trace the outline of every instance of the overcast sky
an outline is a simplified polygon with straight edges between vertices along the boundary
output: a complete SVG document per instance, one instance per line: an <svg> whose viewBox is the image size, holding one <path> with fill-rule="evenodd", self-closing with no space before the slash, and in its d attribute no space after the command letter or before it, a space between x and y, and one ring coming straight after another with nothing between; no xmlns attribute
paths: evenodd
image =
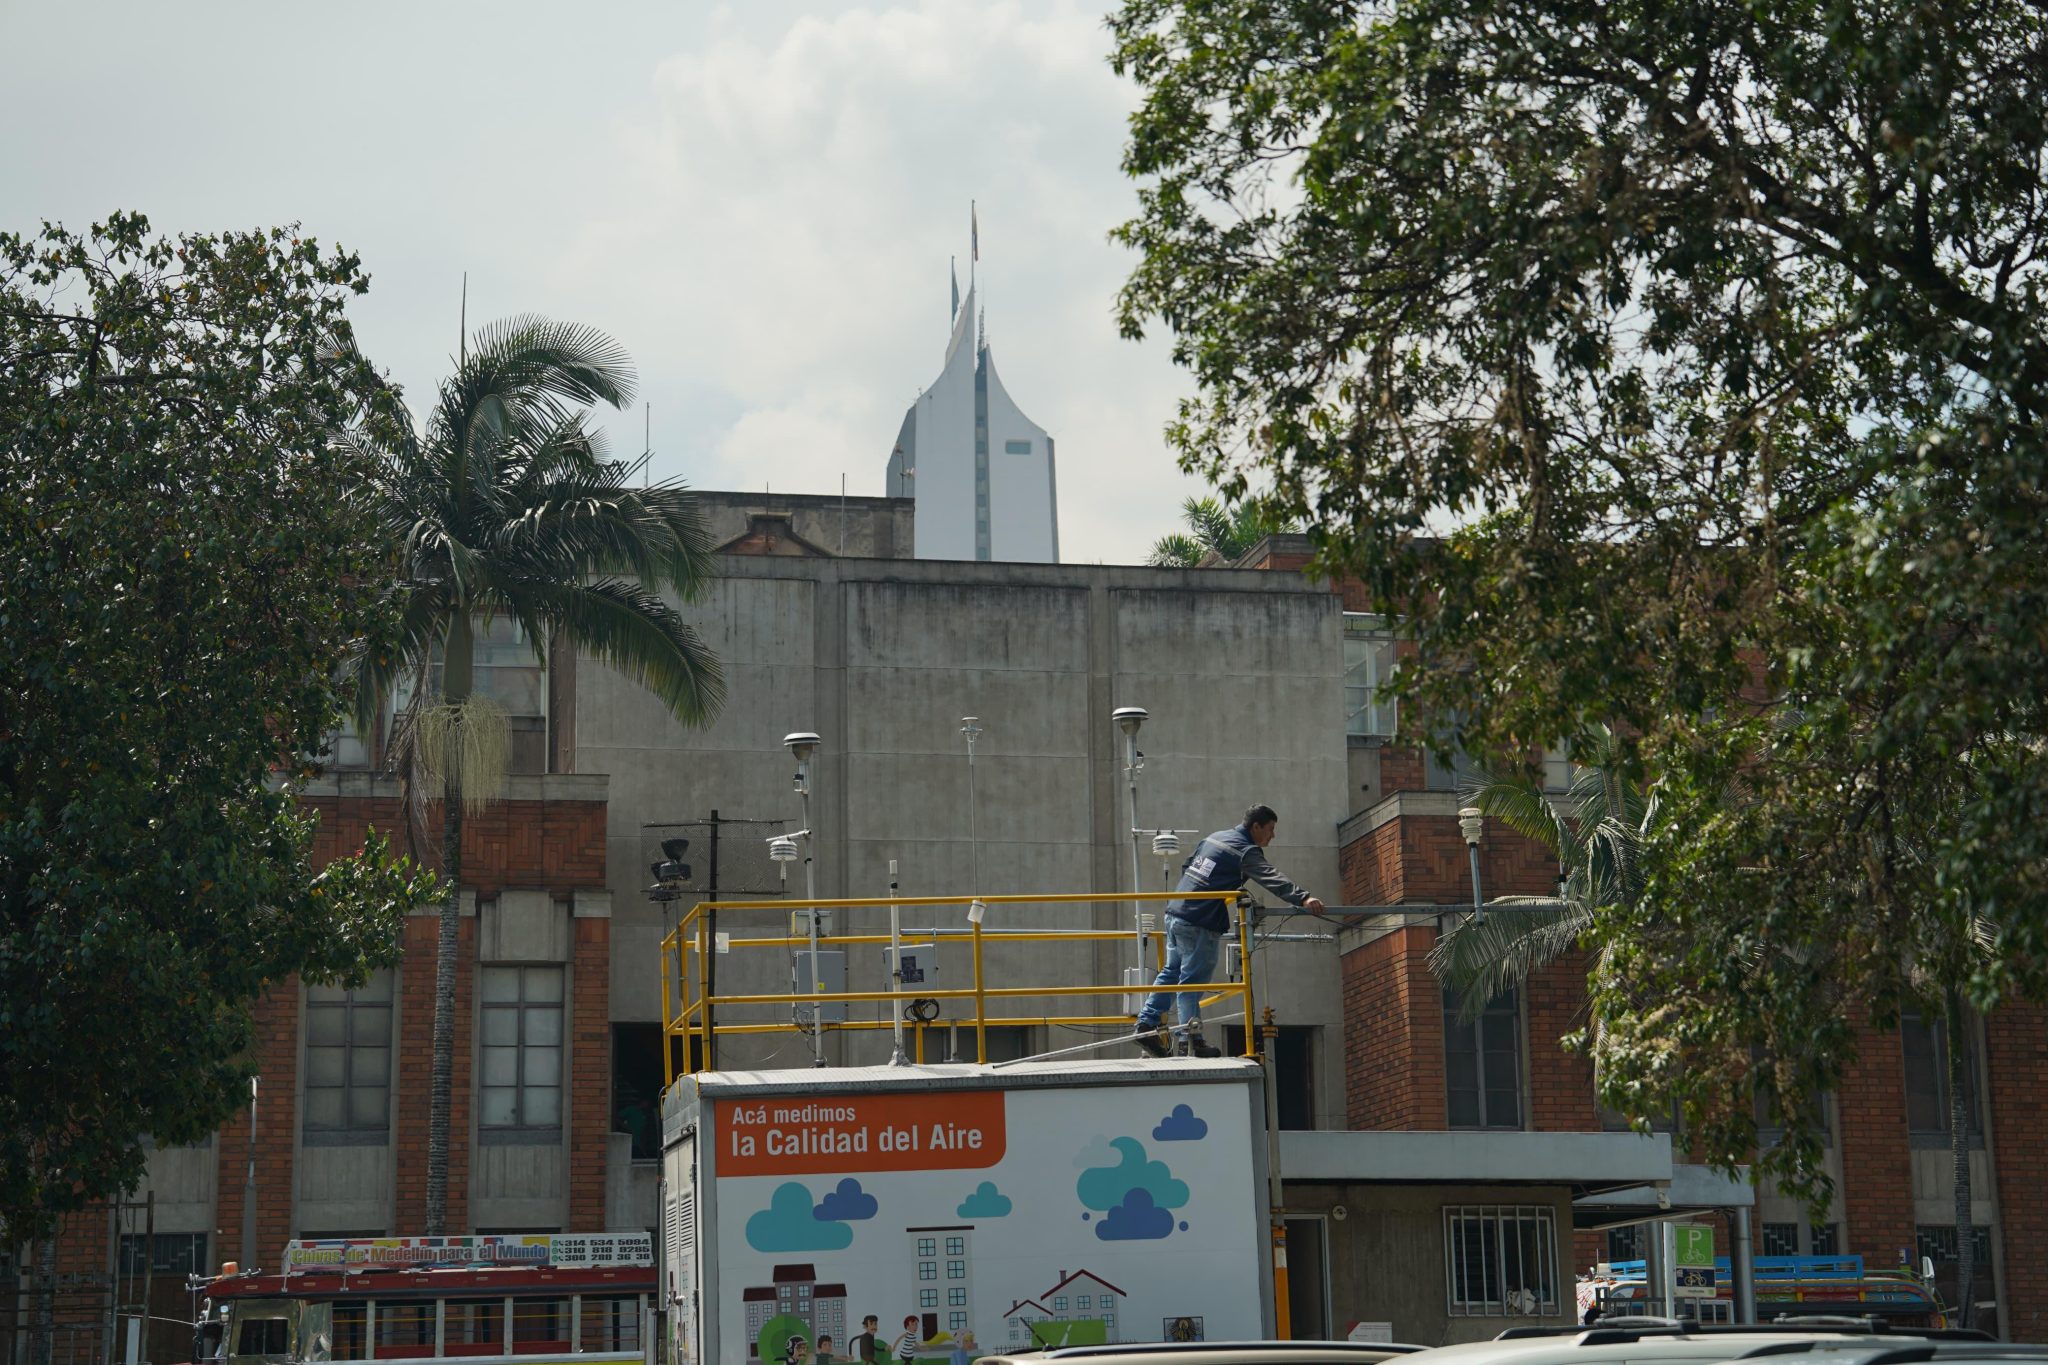
<svg viewBox="0 0 2048 1365"><path fill-rule="evenodd" d="M470 323L530 310L603 328L631 350L651 412L654 470L705 487L811 492L876 495L904 407L938 374L947 333L949 255L967 272L969 199L979 202L988 335L1013 398L1058 441L1061 545L1069 561L1137 562L1199 484L1177 471L1159 433L1187 384L1159 335L1135 344L1117 337L1111 305L1131 258L1104 238L1136 205L1118 163L1132 91L1106 67L1105 5L1054 0L700 4L696 3L108 4L0 0L0 227L25 231L48 217L80 228L116 208L143 210L161 230L243 228L291 221L361 254L373 286L353 312L365 349L419 401L456 352L462 272L468 271ZM606 416L615 454L639 452L643 414Z"/></svg>

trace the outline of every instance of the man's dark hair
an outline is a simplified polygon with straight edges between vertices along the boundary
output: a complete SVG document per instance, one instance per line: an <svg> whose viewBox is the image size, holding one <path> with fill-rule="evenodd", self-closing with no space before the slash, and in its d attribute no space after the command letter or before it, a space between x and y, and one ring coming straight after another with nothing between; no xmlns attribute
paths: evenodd
<svg viewBox="0 0 2048 1365"><path fill-rule="evenodd" d="M868 1314L863 1317L862 1322L863 1326L874 1324L878 1324L878 1317L873 1314Z"/></svg>
<svg viewBox="0 0 2048 1365"><path fill-rule="evenodd" d="M1243 823L1248 827L1277 822L1277 816L1270 806L1255 803L1246 810Z"/></svg>

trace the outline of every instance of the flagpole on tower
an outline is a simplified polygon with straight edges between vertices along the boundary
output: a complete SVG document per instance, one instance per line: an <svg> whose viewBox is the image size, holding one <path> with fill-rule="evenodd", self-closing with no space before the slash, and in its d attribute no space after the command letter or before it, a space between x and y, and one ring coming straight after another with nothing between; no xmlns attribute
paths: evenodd
<svg viewBox="0 0 2048 1365"><path fill-rule="evenodd" d="M974 201L970 199L970 221L971 225L970 240L970 292L974 288L976 277L976 267L979 259L978 236L978 210Z"/></svg>

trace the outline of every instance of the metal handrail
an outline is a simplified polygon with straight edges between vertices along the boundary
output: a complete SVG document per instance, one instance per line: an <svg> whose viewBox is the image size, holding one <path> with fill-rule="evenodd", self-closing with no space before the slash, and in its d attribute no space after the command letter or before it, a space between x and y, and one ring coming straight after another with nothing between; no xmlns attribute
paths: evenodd
<svg viewBox="0 0 2048 1365"><path fill-rule="evenodd" d="M947 1022L946 1028L974 1028L976 1061L986 1064L989 1026L1101 1026L1129 1024L1130 1015L989 1014L989 1003L1021 999L1084 999L1150 990L1126 984L987 985L986 950L1031 942L1130 942L1129 929L1071 929L985 930L969 906L1098 904L1187 899L1187 892L1162 891L820 899L806 902L778 899L702 901L686 912L662 942L661 986L665 1088L676 1080L678 1058L667 1040L680 1039L683 1074L714 1066L716 1039L733 1035L894 1029L897 1019L796 1022L718 1022L716 1012L727 1006L788 1006L943 1000L973 1001L973 1016ZM899 980L883 991L707 992L706 962L718 952L820 946L892 944L901 937L887 933L786 934L716 940L716 916L726 914L893 908L956 908L968 922L962 927L919 926L918 934L963 942L971 949L972 986L941 989L905 988ZM1241 908L1236 929L1244 980L1207 983L1203 1005L1236 999L1247 1022L1256 1018L1251 977L1250 901L1239 893L1221 892L1204 899L1235 899ZM922 1064L927 1022L916 1022L916 1060ZM1257 1054L1255 1029L1245 1027L1245 1056ZM1156 928L1151 934L1156 956L1164 958L1164 934Z"/></svg>

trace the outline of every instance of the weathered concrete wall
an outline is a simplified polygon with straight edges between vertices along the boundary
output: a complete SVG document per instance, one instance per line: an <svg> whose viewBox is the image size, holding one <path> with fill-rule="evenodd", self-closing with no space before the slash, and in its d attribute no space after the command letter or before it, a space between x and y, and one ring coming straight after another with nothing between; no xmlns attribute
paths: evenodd
<svg viewBox="0 0 2048 1365"><path fill-rule="evenodd" d="M811 552L832 556L872 559L909 558L913 549L914 503L910 498L841 497L830 495L756 493L733 491L694 491L694 495L712 546L723 547L744 540L755 527L757 518L781 519Z"/></svg>
<svg viewBox="0 0 2048 1365"><path fill-rule="evenodd" d="M1341 1336L1354 1321L1391 1321L1394 1340L1428 1346L1489 1339L1510 1326L1566 1324L1576 1319L1570 1236L1572 1221L1569 1188L1555 1186L1287 1185L1287 1207L1291 1214L1328 1214L1341 1205L1346 1216L1328 1219L1331 1327ZM1549 1208L1553 1219L1559 1313L1549 1316L1451 1316L1448 1304L1444 1211L1447 1206L1476 1204Z"/></svg>
<svg viewBox="0 0 2048 1365"><path fill-rule="evenodd" d="M730 699L712 726L686 731L637 685L586 660L579 664L578 771L610 774L609 884L614 893L612 1018L659 1017L658 940L672 918L644 899L652 823L721 816L797 820L792 761L779 741L790 730L817 730L825 744L812 781L820 896L884 896L894 858L903 895L969 892L978 878L960 717L980 717L974 776L979 888L988 893L1122 891L1130 878L1120 740L1109 713L1123 704L1148 707L1138 824L1206 831L1235 822L1248 802L1269 802L1282 816L1274 862L1325 899L1338 900L1337 827L1348 813L1338 599L1293 576L1239 571L725 557L708 594L683 609L725 663ZM1322 1122L1343 1120L1335 945L1274 944L1254 966L1280 1021L1327 1026L1317 1087ZM989 956L991 983L1118 981L1130 950L1117 944L1012 946ZM765 826L726 831L723 895L777 888L755 841L774 832ZM995 907L986 928L1127 926L1127 908L1108 904L1095 910ZM784 951L721 955L720 990L788 990L792 962ZM806 1063L804 1043L775 1035L721 1041L721 1065ZM883 1060L889 1044L882 1033L827 1038L828 1059ZM851 962L852 989L883 987L881 952L862 947ZM969 985L964 950L941 953L943 985ZM776 932L782 917L770 913L719 926L736 934ZM905 928L964 922L957 910L905 912ZM884 931L886 911L852 910L845 928ZM1039 1046L1073 1045L1090 1035L1060 1028L1039 1031ZM1146 889L1161 884L1159 860L1144 855ZM1072 1013L1081 1006L1019 1008L1018 1013ZM792 895L801 896L803 866L789 868ZM878 1007L854 1006L854 1018L880 1018Z"/></svg>

